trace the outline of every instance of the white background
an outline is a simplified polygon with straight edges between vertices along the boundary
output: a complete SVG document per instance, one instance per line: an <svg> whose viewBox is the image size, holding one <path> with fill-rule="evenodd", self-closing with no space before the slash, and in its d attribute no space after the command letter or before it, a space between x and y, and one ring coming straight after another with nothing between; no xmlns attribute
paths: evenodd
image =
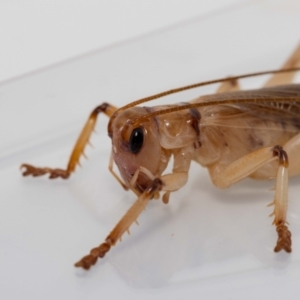
<svg viewBox="0 0 300 300"><path fill-rule="evenodd" d="M71 1L53 1L1 2L1 35L0 134L0 299L17 299L158 299L298 299L300 271L300 231L299 178L290 180L290 195L288 219L293 236L293 254L273 253L276 233L269 215L273 209L267 206L273 199L273 182L260 182L246 180L224 191L216 189L212 184L205 169L193 163L187 186L171 196L169 205L153 200L138 220L140 225L131 227L131 236L124 235L123 241L113 248L107 256L88 272L80 272L72 267L75 262L102 241L135 199L133 193L125 193L107 170L111 144L106 132L107 119L101 115L97 124L98 135L93 134L92 139L95 149L87 148L88 161L82 160L82 167L67 181L60 180L50 181L46 178L22 178L19 169L20 164L26 162L42 166L64 167L75 140L91 109L105 100L119 106L134 100L160 91L203 80L275 68L279 68L299 42L300 14L300 2L296 0L269 0L263 1L210 2L194 1L137 1L128 6L123 2ZM166 101L187 101L199 94L216 90L214 86L173 96ZM260 86L266 78L257 78L241 83L244 88ZM108 10L101 8L103 2Z"/></svg>
<svg viewBox="0 0 300 300"><path fill-rule="evenodd" d="M0 1L0 82L40 68L88 53L92 51L118 43L135 37L144 35L155 31L229 6L238 2L246 2L241 0L216 0L212 1L204 0L155 0L151 1L141 0L71 0L48 0L42 1L36 0L16 1Z"/></svg>

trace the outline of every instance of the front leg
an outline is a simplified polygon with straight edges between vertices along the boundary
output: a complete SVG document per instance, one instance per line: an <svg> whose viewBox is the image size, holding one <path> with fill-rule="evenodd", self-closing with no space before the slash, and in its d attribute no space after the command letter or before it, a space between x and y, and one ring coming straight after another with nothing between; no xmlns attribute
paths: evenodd
<svg viewBox="0 0 300 300"><path fill-rule="evenodd" d="M129 230L129 228L133 222L137 221L137 219L141 213L146 207L150 199L152 199L155 195L161 191L166 191L170 192L176 190L177 190L185 184L187 180L187 173L173 173L165 175L160 178L154 178L152 182L148 188L143 192L132 206L122 218L111 232L107 237L104 242L97 247L92 249L89 254L85 256L79 261L75 265L75 267L80 267L87 270L97 262L98 258L103 258L110 248L116 244L121 238L124 233Z"/></svg>
<svg viewBox="0 0 300 300"><path fill-rule="evenodd" d="M191 152L184 148L174 153L174 162L173 173L164 175L156 178L150 171L145 168L141 167L136 171L130 183L130 188L135 192L135 183L140 172L144 173L152 182L146 190L140 195L136 201L115 227L105 240L106 241L90 251L90 253L75 264L76 267L80 267L87 270L97 262L98 258L104 257L111 247L115 245L118 240L120 240L124 232L128 231L132 223L136 221L138 217L145 208L150 199L155 198L157 194L158 196L160 191L165 191L165 194L163 198L164 202L167 203L170 192L176 191L185 185L188 179L188 171L191 159Z"/></svg>
<svg viewBox="0 0 300 300"><path fill-rule="evenodd" d="M35 177L44 175L45 174L49 174L49 178L52 179L59 177L66 179L70 176L71 173L75 171L76 166L79 162L81 155L85 156L84 151L85 146L89 143L90 137L94 129L98 116L101 112L105 114L110 118L116 109L115 107L107 103L103 103L103 104L95 108L90 115L86 123L79 136L71 154L68 164L66 169L51 168L45 167L42 168L33 166L28 164L22 164L20 168L24 169L23 176L27 176L31 175Z"/></svg>
<svg viewBox="0 0 300 300"><path fill-rule="evenodd" d="M77 267L81 267L87 270L97 262L98 258L103 258L110 248L116 244L118 240L120 240L123 234L128 230L132 223L136 221L138 217L145 208L147 204L154 194L162 189L163 183L161 179L155 178L150 185L146 190L136 201L119 222L107 237L104 242L97 247L92 249L88 255L84 257L74 265Z"/></svg>
<svg viewBox="0 0 300 300"><path fill-rule="evenodd" d="M280 146L276 146L274 147L269 147L258 150L245 156L222 168L216 165L209 168L211 179L216 186L220 188L226 188L238 181L250 175L265 165L277 159L278 161L278 167L276 181L274 202L275 208L273 214L275 218L273 223L276 227L278 238L274 251L277 252L284 249L287 252L291 252L291 234L287 226L286 216L288 200L288 157L286 151Z"/></svg>

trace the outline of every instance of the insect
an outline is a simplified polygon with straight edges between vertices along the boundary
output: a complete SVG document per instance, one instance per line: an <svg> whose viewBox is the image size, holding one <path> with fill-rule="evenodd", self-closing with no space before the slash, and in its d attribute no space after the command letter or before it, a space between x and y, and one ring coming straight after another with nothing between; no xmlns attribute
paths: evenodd
<svg viewBox="0 0 300 300"><path fill-rule="evenodd" d="M300 68L300 44L280 70L256 73L199 83L165 92L133 102L119 109L105 102L93 110L80 134L72 152L66 169L41 168L26 164L21 165L24 177L30 175L37 177L48 173L51 179L59 177L66 179L74 172L95 125L99 114L103 113L109 117L108 134L112 141L112 148L109 165L109 170L125 190L131 190L137 195L137 200L112 230L103 243L91 250L90 253L77 262L74 266L88 269L107 253L137 219L151 199L160 197L162 191L162 202L168 203L171 193L177 191L186 184L191 161L195 161L208 169L210 177L214 185L219 188L226 188L246 177L262 179L276 178L273 215L278 237L274 252L282 251L291 252L291 235L286 218L288 199L288 177L300 174L300 84L291 84L295 74ZM222 83L215 94L202 96L188 103L148 107L137 106L143 103L171 94L212 83ZM262 89L240 91L238 79L270 73L273 74ZM171 157L173 157L173 169L171 173L163 174ZM113 170L114 162L119 169L120 177Z"/></svg>

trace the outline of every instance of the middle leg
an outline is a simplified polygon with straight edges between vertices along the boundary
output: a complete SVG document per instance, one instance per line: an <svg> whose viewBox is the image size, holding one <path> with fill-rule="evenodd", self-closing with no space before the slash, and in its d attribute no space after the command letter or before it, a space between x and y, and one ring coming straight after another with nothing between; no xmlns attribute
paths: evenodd
<svg viewBox="0 0 300 300"><path fill-rule="evenodd" d="M286 151L280 146L276 146L274 147L269 147L258 150L243 157L235 161L227 166L221 167L217 165L214 165L209 168L210 175L213 182L218 188L226 188L238 181L249 176L262 167L277 159L278 161L278 165L276 181L274 202L272 203L275 207L273 214L275 218L273 223L276 227L278 238L274 251L277 252L284 249L287 252L291 252L291 234L287 226L286 218L288 199L288 157Z"/></svg>

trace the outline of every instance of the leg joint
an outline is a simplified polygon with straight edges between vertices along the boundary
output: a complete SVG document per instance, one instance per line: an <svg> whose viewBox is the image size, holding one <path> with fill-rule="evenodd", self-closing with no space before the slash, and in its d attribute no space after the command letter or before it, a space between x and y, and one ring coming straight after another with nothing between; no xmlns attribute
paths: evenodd
<svg viewBox="0 0 300 300"><path fill-rule="evenodd" d="M164 184L162 180L159 178L155 178L152 182L150 186L147 188L146 193L152 195L157 191L161 191Z"/></svg>
<svg viewBox="0 0 300 300"><path fill-rule="evenodd" d="M278 145L273 148L273 155L278 157L279 159L280 166L281 165L285 167L288 167L289 163L288 161L288 157L286 151L282 148L283 147Z"/></svg>
<svg viewBox="0 0 300 300"><path fill-rule="evenodd" d="M93 112L91 113L94 114L100 114L98 113L103 112L105 113L107 109L110 105L107 103L105 102L95 108Z"/></svg>

